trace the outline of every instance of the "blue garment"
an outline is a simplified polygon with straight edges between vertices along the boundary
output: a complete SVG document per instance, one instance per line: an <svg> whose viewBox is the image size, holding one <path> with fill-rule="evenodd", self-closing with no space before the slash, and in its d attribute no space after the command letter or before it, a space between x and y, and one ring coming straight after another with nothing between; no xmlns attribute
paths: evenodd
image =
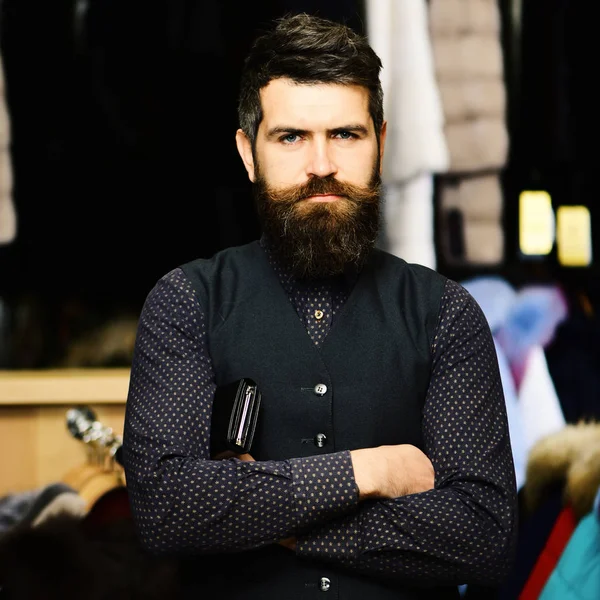
<svg viewBox="0 0 600 600"><path fill-rule="evenodd" d="M579 522L556 566L540 595L539 600L598 600L600 596L600 524L597 511L593 510ZM599 499L597 495L594 507L598 506Z"/></svg>

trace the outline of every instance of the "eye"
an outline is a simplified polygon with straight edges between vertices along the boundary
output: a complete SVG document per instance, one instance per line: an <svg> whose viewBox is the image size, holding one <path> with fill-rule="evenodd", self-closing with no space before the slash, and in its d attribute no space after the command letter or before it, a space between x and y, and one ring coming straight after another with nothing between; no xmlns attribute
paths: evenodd
<svg viewBox="0 0 600 600"><path fill-rule="evenodd" d="M280 139L281 142L288 145L293 144L299 139L299 138L298 134L292 133L286 135L281 138Z"/></svg>
<svg viewBox="0 0 600 600"><path fill-rule="evenodd" d="M345 140L355 139L359 136L351 132L347 131L340 131L335 134L338 139Z"/></svg>

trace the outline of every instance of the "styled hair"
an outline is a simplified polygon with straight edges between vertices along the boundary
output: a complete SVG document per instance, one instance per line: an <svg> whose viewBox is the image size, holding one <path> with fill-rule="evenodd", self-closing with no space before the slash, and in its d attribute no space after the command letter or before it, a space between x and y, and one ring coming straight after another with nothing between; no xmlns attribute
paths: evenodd
<svg viewBox="0 0 600 600"><path fill-rule="evenodd" d="M274 28L256 39L245 61L242 73L238 106L239 125L254 147L259 126L263 117L259 91L274 79L288 78L299 84L331 83L363 86L369 90L369 109L378 139L383 125L383 93L379 75L382 64L380 59L370 46L366 38L358 34L346 25L312 15L301 13L276 19Z"/></svg>

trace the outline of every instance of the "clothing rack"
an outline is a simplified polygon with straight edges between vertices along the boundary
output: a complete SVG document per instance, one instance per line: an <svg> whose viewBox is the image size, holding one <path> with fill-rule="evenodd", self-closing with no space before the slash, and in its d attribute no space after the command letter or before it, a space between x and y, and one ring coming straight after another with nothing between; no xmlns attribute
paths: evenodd
<svg viewBox="0 0 600 600"><path fill-rule="evenodd" d="M118 435L123 429L125 406L129 381L129 369L97 369L62 369L31 371L0 371L0 451L4 457L13 457L0 462L0 495L36 489L62 479L67 472L86 461L91 450L87 445L65 432L65 415L70 409L85 406L94 411L98 421Z"/></svg>

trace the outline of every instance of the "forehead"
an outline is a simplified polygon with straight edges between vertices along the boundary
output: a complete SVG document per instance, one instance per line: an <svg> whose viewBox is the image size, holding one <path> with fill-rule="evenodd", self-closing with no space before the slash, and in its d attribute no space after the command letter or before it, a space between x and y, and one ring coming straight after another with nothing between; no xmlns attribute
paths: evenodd
<svg viewBox="0 0 600 600"><path fill-rule="evenodd" d="M289 79L282 78L273 80L261 90L261 102L263 114L262 124L267 128L281 125L304 129L316 129L320 127L333 127L351 123L360 123L366 127L370 126L369 103L369 93L366 87L355 85L327 84L298 84Z"/></svg>

